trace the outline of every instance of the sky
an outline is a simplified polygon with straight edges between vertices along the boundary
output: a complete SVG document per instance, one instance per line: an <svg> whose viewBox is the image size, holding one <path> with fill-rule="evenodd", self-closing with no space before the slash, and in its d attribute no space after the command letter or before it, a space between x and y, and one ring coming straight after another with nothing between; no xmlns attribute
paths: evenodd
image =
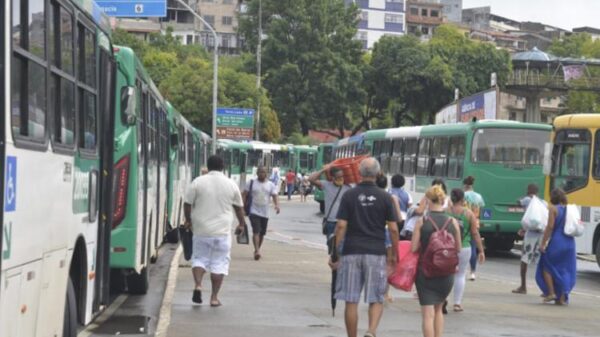
<svg viewBox="0 0 600 337"><path fill-rule="evenodd" d="M534 21L569 30L573 28L585 26L600 28L600 0L463 0L463 9L476 7L491 6L491 13L518 21Z"/></svg>

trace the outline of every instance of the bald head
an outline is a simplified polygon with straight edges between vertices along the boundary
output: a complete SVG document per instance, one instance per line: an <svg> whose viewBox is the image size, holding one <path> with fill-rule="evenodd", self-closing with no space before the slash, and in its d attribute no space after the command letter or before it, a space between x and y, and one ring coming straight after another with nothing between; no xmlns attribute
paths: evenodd
<svg viewBox="0 0 600 337"><path fill-rule="evenodd" d="M380 165L378 161L374 158L370 157L361 161L360 165L359 166L359 171L362 178L372 179L374 180L377 176L380 171Z"/></svg>

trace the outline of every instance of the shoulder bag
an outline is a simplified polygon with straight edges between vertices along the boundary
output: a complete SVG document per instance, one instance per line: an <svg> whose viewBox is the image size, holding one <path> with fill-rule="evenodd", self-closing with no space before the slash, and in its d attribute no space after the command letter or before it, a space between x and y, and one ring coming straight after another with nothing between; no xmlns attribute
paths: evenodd
<svg viewBox="0 0 600 337"><path fill-rule="evenodd" d="M327 214L323 219L322 224L322 234L324 235L328 235L327 230L327 225L328 219L331 213L332 209L340 194L343 187L343 186L344 185L340 186L336 195L331 205Z"/></svg>

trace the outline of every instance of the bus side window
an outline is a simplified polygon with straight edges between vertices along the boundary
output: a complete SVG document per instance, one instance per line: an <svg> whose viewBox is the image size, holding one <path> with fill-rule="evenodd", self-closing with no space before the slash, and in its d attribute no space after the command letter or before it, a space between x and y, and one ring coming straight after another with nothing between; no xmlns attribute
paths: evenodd
<svg viewBox="0 0 600 337"><path fill-rule="evenodd" d="M444 137L437 137L432 140L431 158L430 171L430 175L436 177L445 177L447 174L448 147L448 138Z"/></svg>
<svg viewBox="0 0 600 337"><path fill-rule="evenodd" d="M417 165L417 170L416 175L423 176L427 176L429 172L430 152L430 138L421 138L419 142Z"/></svg>
<svg viewBox="0 0 600 337"><path fill-rule="evenodd" d="M457 136L455 137L450 137L449 144L448 169L448 178L461 178L463 174L464 161L465 151L465 138L462 136Z"/></svg>
<svg viewBox="0 0 600 337"><path fill-rule="evenodd" d="M11 128L17 144L21 141L39 143L45 143L46 138L47 98L47 85L46 70L47 64L45 60L46 50L45 37L45 21L46 15L43 2L24 1L18 2L13 0L12 21L12 36L13 48L11 72L11 87L12 91L11 102ZM33 61L37 58L42 61Z"/></svg>
<svg viewBox="0 0 600 337"><path fill-rule="evenodd" d="M417 139L404 139L404 150L402 164L402 175L409 176L414 175L415 171L416 162L417 146Z"/></svg>
<svg viewBox="0 0 600 337"><path fill-rule="evenodd" d="M97 109L96 90L96 39L95 34L81 22L78 25L79 39L78 43L79 77L80 82L78 99L79 98L80 121L79 130L79 147L85 150L96 152L97 142ZM86 85L82 86L82 82Z"/></svg>

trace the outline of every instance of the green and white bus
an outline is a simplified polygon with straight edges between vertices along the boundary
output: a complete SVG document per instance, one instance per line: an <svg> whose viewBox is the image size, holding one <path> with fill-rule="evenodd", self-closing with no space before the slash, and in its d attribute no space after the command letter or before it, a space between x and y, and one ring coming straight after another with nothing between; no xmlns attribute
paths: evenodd
<svg viewBox="0 0 600 337"><path fill-rule="evenodd" d="M0 336L76 336L78 325L88 324L109 301L111 219L113 206L114 98L115 66L108 19L92 0L35 1L31 0L14 0L0 2L1 69L0 96L3 111L0 139L3 208L1 212L2 254L0 261Z"/></svg>
<svg viewBox="0 0 600 337"><path fill-rule="evenodd" d="M116 178L112 188L114 197L110 263L113 275L113 286L120 289L122 284L130 293L145 294L149 286L148 264L156 259L167 225L167 201L169 185L168 177L169 127L165 102L133 51L126 47L115 47L115 54L118 66L116 92L121 98L116 102L115 121L114 173Z"/></svg>
<svg viewBox="0 0 600 337"><path fill-rule="evenodd" d="M354 139L341 140L334 147L335 158L348 157L358 154L368 153L379 160L383 171L388 177L398 173L404 175L406 180L405 189L410 193L415 201L419 201L434 178L444 178L448 189L461 188L463 179L469 175L475 177L475 190L483 196L485 204L480 213L481 226L480 230L488 249L508 250L513 246L524 210L517 204L517 200L526 193L526 186L530 183L535 183L542 187L544 183L542 168L545 143L550 139L551 126L547 125L504 121L476 121L467 123L419 126L367 131Z"/></svg>

